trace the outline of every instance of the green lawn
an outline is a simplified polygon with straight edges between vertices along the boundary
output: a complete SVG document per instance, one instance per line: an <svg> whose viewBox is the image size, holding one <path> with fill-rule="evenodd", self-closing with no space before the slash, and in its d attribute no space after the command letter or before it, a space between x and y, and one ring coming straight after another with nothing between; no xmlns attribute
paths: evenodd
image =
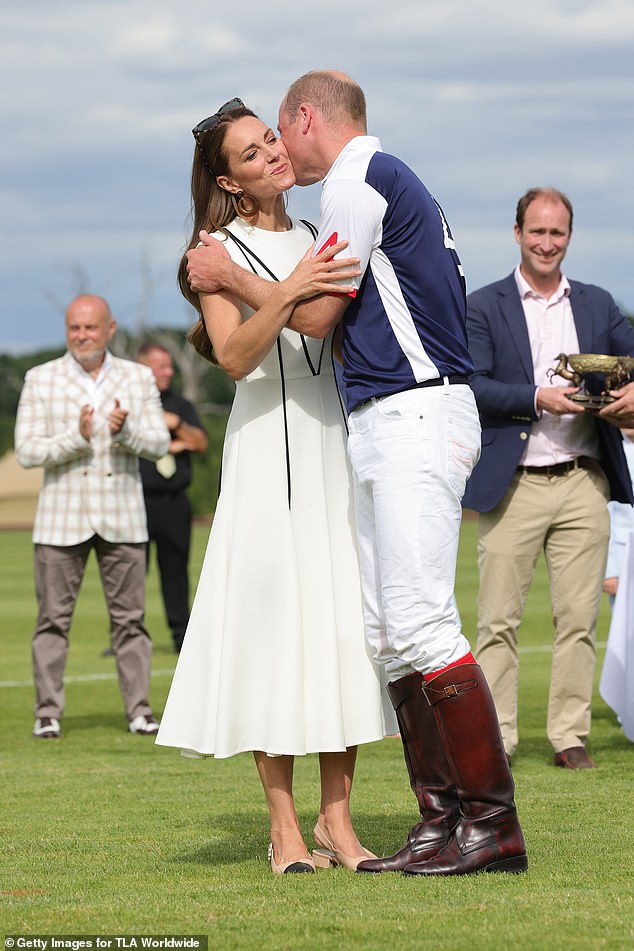
<svg viewBox="0 0 634 951"><path fill-rule="evenodd" d="M109 637L104 603L94 564L90 564L74 620L67 674L67 709L60 743L31 739L33 695L29 644L35 613L29 535L21 532L0 533L0 587L3 610L0 700L0 760L2 772L0 904L3 934L96 935L205 934L211 949L369 949L463 951L634 949L633 845L633 747L621 733L615 717L596 694L590 749L600 768L576 773L554 768L544 726L549 670L550 622L546 580L542 565L532 590L521 635L521 745L514 762L517 801L529 851L530 871L523 876L483 875L458 879L407 879L397 875L363 877L339 868L310 876L273 876L266 863L267 811L250 754L219 762L183 760L175 751L155 748L151 739L127 735L112 659L99 656ZM416 815L398 739L388 739L361 749L353 800L356 825L363 843L380 854L400 846ZM149 579L147 620L154 639L153 705L160 714L175 661L153 570ZM464 522L457 595L466 631L473 632L477 574L475 566L475 521ZM297 803L308 844L318 805L317 757L297 760ZM209 529L197 525L191 569L194 584ZM599 642L606 641L609 618L606 603L600 619ZM597 680L604 655L600 648Z"/></svg>

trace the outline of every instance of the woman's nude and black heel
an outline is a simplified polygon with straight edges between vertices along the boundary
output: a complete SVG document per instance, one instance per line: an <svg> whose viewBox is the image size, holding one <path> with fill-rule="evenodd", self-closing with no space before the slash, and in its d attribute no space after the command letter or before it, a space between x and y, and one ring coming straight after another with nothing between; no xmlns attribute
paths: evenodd
<svg viewBox="0 0 634 951"><path fill-rule="evenodd" d="M268 855L271 865L272 872L276 874L301 873L315 873L315 864L311 859L287 862L279 865L275 860L273 846L270 842L268 850Z"/></svg>
<svg viewBox="0 0 634 951"><path fill-rule="evenodd" d="M354 856L349 856L336 849L327 830L318 822L314 830L314 837L319 848L314 850L312 854L315 866L319 868L325 868L334 867L338 865L349 869L356 870L358 864L364 860L377 858L374 854L363 848L361 854Z"/></svg>

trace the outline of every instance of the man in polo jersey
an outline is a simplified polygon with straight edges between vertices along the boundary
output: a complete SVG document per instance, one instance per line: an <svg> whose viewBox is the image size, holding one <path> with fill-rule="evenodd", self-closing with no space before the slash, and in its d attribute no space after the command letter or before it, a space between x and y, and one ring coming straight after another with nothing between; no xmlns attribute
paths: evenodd
<svg viewBox="0 0 634 951"><path fill-rule="evenodd" d="M317 250L345 239L361 270L354 295L326 295L297 305L289 327L322 338L341 322L344 379L349 416L349 453L353 471L359 550L367 637L377 660L385 666L390 697L397 714L411 784L422 818L411 830L406 844L390 858L363 861L358 872L402 871L408 875L466 874L483 870L518 872L527 868L525 847L513 799L514 787L489 689L461 628L453 597L462 494L479 454L480 428L474 399L467 381L473 368L466 344L464 279L452 237L441 208L413 172L397 158L383 153L378 139L366 135L364 92L348 77L335 71L317 71L300 78L290 87L279 111L279 129L301 186L323 181ZM252 306L261 307L270 288L206 247L189 253L189 273L193 289L211 291L226 286Z"/></svg>

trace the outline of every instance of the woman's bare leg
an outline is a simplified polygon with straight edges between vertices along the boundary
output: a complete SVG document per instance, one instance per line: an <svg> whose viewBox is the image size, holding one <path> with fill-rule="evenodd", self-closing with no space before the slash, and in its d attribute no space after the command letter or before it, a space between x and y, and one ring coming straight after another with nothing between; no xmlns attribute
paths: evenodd
<svg viewBox="0 0 634 951"><path fill-rule="evenodd" d="M274 857L277 864L281 865L288 862L307 861L310 857L303 840L293 798L292 789L294 758L290 756L269 757L263 752L254 750L254 756L260 778L265 792L271 820L271 840L274 850Z"/></svg>
<svg viewBox="0 0 634 951"><path fill-rule="evenodd" d="M364 850L353 828L350 813L350 797L358 747L354 746L349 748L344 752L320 753L321 799L319 822L327 831L333 843L340 852L353 856L362 854Z"/></svg>

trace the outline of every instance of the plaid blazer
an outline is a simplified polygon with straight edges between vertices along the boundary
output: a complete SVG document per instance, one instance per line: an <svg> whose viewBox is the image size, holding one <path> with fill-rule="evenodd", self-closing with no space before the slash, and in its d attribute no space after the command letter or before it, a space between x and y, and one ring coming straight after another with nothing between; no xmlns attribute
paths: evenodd
<svg viewBox="0 0 634 951"><path fill-rule="evenodd" d="M19 403L15 432L15 448L18 461L24 467L44 466L45 473L34 522L33 541L42 544L66 546L77 544L97 534L109 542L139 543L148 540L147 523L137 456L156 460L167 452L170 439L164 420L158 391L151 369L133 362L113 357L99 391L99 401L94 413L92 438L88 443L79 432L80 409L90 401L70 353L27 371ZM111 435L107 419L116 398L129 414L120 432Z"/></svg>

